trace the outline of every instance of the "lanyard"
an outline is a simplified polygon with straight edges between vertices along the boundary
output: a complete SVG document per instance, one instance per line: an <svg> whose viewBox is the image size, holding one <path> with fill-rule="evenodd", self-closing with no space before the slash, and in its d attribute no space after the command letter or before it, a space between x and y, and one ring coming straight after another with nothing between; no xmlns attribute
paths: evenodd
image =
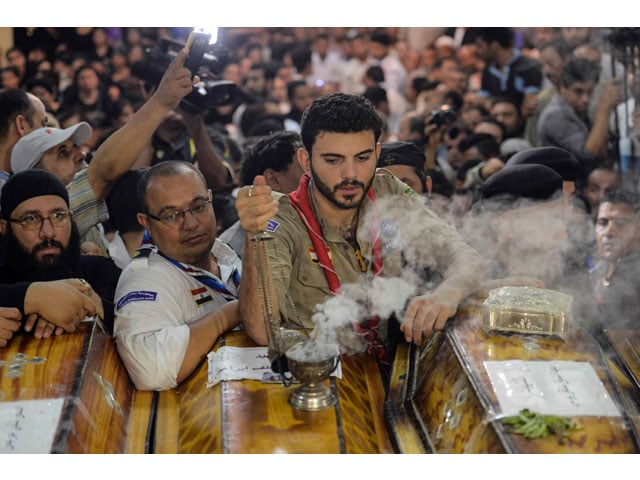
<svg viewBox="0 0 640 480"><path fill-rule="evenodd" d="M340 290L340 281L329 256L327 246L322 235L317 219L314 215L309 196L308 187L310 177L304 174L297 190L289 194L290 203L300 216L306 228L318 258L318 264L322 268L330 289L334 294L338 294ZM354 331L362 335L369 345L369 353L374 353L382 360L385 356L384 348L380 341L377 329L379 325L379 318L375 316L368 321L366 326L358 324L353 325ZM383 258L379 237L377 215L371 223L369 232L373 255L373 270L376 275L382 275L383 269ZM375 193L371 187L366 194L371 202L375 202ZM359 257L359 263L363 264L359 249L356 253Z"/></svg>

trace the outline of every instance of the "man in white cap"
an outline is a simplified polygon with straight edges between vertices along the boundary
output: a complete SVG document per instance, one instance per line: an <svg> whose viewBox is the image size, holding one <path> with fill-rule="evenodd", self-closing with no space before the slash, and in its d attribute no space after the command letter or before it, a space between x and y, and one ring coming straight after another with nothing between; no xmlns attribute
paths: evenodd
<svg viewBox="0 0 640 480"><path fill-rule="evenodd" d="M192 79L191 72L183 65L189 51L184 48L170 64L155 92L126 125L111 135L97 150L88 166L85 161L85 155L79 148L91 134L91 127L83 122L66 129L44 128L38 129L20 139L14 147L11 156L11 166L13 174L33 168L46 170L54 174L65 184L69 193L71 210L83 241L95 241L106 253L108 245L98 226L108 218L108 210L104 200L115 182L132 167L150 137L168 113L176 107L185 96L191 92L194 84L200 80L197 76Z"/></svg>

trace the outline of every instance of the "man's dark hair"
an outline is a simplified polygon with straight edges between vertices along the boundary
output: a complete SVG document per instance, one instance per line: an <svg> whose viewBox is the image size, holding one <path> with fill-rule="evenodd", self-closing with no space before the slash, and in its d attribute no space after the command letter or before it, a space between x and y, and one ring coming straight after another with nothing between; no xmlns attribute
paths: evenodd
<svg viewBox="0 0 640 480"><path fill-rule="evenodd" d="M19 78L20 77L20 73L18 69L15 65L9 65L0 69L0 73L4 73L5 71L10 72L12 72L15 76Z"/></svg>
<svg viewBox="0 0 640 480"><path fill-rule="evenodd" d="M137 184L137 190L138 204L141 208L143 212L148 213L148 205L146 201L146 193L148 185L153 178L160 177L166 177L185 174L188 170L196 172L206 187L207 183L203 175L197 167L190 163L178 160L167 160L156 164L147 170Z"/></svg>
<svg viewBox="0 0 640 480"><path fill-rule="evenodd" d="M568 88L573 84L577 82L588 82L597 83L600 72L600 67L594 62L590 60L582 58L578 58L572 57L567 63L562 71L560 83L563 87Z"/></svg>
<svg viewBox="0 0 640 480"><path fill-rule="evenodd" d="M631 206L636 214L636 215L640 216L640 196L635 192L628 189L619 189L608 192L600 199L599 206L607 202L613 204L625 204Z"/></svg>
<svg viewBox="0 0 640 480"><path fill-rule="evenodd" d="M276 63L272 62L259 62L251 65L250 70L262 70L264 75L265 80L269 81L274 79L276 75L277 69Z"/></svg>
<svg viewBox="0 0 640 480"><path fill-rule="evenodd" d="M354 133L366 131L372 131L376 143L380 138L383 126L383 122L370 101L359 95L353 95L342 93L333 93L319 97L305 110L301 122L301 136L304 147L310 154L317 135L323 132L346 133Z"/></svg>
<svg viewBox="0 0 640 480"><path fill-rule="evenodd" d="M292 99L296 89L299 87L307 85L306 81L302 80L293 80L287 83L287 96L290 101Z"/></svg>
<svg viewBox="0 0 640 480"><path fill-rule="evenodd" d="M473 133L460 141L457 148L463 153L475 146L484 159L495 157L500 155L500 148L497 141L493 135L486 133Z"/></svg>
<svg viewBox="0 0 640 480"><path fill-rule="evenodd" d="M9 132L12 123L18 115L23 115L30 126L33 127L33 117L35 110L31 102L27 93L21 89L15 88L2 88L0 91L0 139L6 138Z"/></svg>
<svg viewBox="0 0 640 480"><path fill-rule="evenodd" d="M479 123L487 123L495 125L499 128L501 132L502 140L504 140L507 134L506 126L501 122L489 114L481 119Z"/></svg>
<svg viewBox="0 0 640 480"><path fill-rule="evenodd" d="M384 102L388 102L387 92L385 88L378 86L368 87L363 93L363 97L367 99L377 108Z"/></svg>
<svg viewBox="0 0 640 480"><path fill-rule="evenodd" d="M137 189L138 182L142 177L147 169L129 170L118 179L105 199L108 209L110 218L116 230L122 233L143 231L143 228L137 220L137 215L142 209L138 202Z"/></svg>
<svg viewBox="0 0 640 480"><path fill-rule="evenodd" d="M491 43L495 41L503 48L512 48L514 44L514 33L512 29L508 27L477 27L472 29L473 34L475 34L475 38L480 38L487 43Z"/></svg>
<svg viewBox="0 0 640 480"><path fill-rule="evenodd" d="M520 116L519 107L519 102L517 98L513 95L505 94L500 95L496 95L491 97L491 101L490 103L492 107L499 103L509 103L515 106L516 112Z"/></svg>
<svg viewBox="0 0 640 480"><path fill-rule="evenodd" d="M297 149L302 146L301 140L298 133L286 131L280 131L263 138L246 151L244 160L241 167L239 178L241 185L251 185L256 175L262 175L268 168L278 172L286 170L292 162Z"/></svg>
<svg viewBox="0 0 640 480"><path fill-rule="evenodd" d="M573 49L569 43L565 39L561 37L557 37L547 41L542 44L538 47L538 51L541 52L545 49L550 48L554 50L563 60L568 58L573 55Z"/></svg>
<svg viewBox="0 0 640 480"><path fill-rule="evenodd" d="M433 82L428 80L426 77L419 76L414 78L413 78L411 83L413 88L416 92L418 94L423 91L428 90L432 90L436 88L440 83L436 81Z"/></svg>
<svg viewBox="0 0 640 480"><path fill-rule="evenodd" d="M291 50L290 55L292 63L294 67L297 71L299 73L303 72L311 63L312 52L308 45L303 44L295 47Z"/></svg>
<svg viewBox="0 0 640 480"><path fill-rule="evenodd" d="M378 65L373 65L368 68L365 72L365 76L371 80L376 83L381 83L385 81L385 77L383 69Z"/></svg>
<svg viewBox="0 0 640 480"><path fill-rule="evenodd" d="M464 102L462 96L458 92L453 90L448 90L444 95L443 99L444 103L449 104L454 111L458 113L462 107Z"/></svg>
<svg viewBox="0 0 640 480"><path fill-rule="evenodd" d="M449 198L452 196L454 190L453 186L446 176L442 171L435 169L426 169L426 175L430 177L432 181L432 193L439 194Z"/></svg>
<svg viewBox="0 0 640 480"><path fill-rule="evenodd" d="M379 43L383 45L388 47L391 43L391 39L389 35L387 33L378 30L378 31L373 32L371 36L370 37L370 41L372 42Z"/></svg>

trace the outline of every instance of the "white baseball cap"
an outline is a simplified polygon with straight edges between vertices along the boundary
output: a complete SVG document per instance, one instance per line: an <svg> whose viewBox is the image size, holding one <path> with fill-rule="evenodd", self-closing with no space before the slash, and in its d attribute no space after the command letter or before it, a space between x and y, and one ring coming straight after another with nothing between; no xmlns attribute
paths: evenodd
<svg viewBox="0 0 640 480"><path fill-rule="evenodd" d="M81 122L65 129L61 129L46 127L37 129L20 139L12 149L11 160L11 168L13 173L18 173L33 168L46 151L70 139L78 146L82 145L90 136L92 131L90 125L85 122Z"/></svg>

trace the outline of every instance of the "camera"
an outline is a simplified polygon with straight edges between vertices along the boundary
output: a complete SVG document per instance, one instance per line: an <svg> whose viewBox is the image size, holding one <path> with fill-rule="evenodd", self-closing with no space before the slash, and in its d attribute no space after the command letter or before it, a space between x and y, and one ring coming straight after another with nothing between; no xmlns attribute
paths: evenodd
<svg viewBox="0 0 640 480"><path fill-rule="evenodd" d="M197 65L189 65L192 72L200 77L201 81L193 87L193 91L183 98L180 104L181 108L188 113L194 114L201 113L216 107L230 105L236 102L241 95L240 90L235 83L219 79L226 57L226 52L221 47L209 46L202 56ZM147 48L143 59L132 65L132 73L153 87L158 85L172 60L185 45L179 42L168 39L162 39L159 46Z"/></svg>
<svg viewBox="0 0 640 480"><path fill-rule="evenodd" d="M444 106L439 109L431 111L430 114L430 119L427 124L432 124L437 126L450 125L456 121L457 117L456 113L449 106Z"/></svg>

